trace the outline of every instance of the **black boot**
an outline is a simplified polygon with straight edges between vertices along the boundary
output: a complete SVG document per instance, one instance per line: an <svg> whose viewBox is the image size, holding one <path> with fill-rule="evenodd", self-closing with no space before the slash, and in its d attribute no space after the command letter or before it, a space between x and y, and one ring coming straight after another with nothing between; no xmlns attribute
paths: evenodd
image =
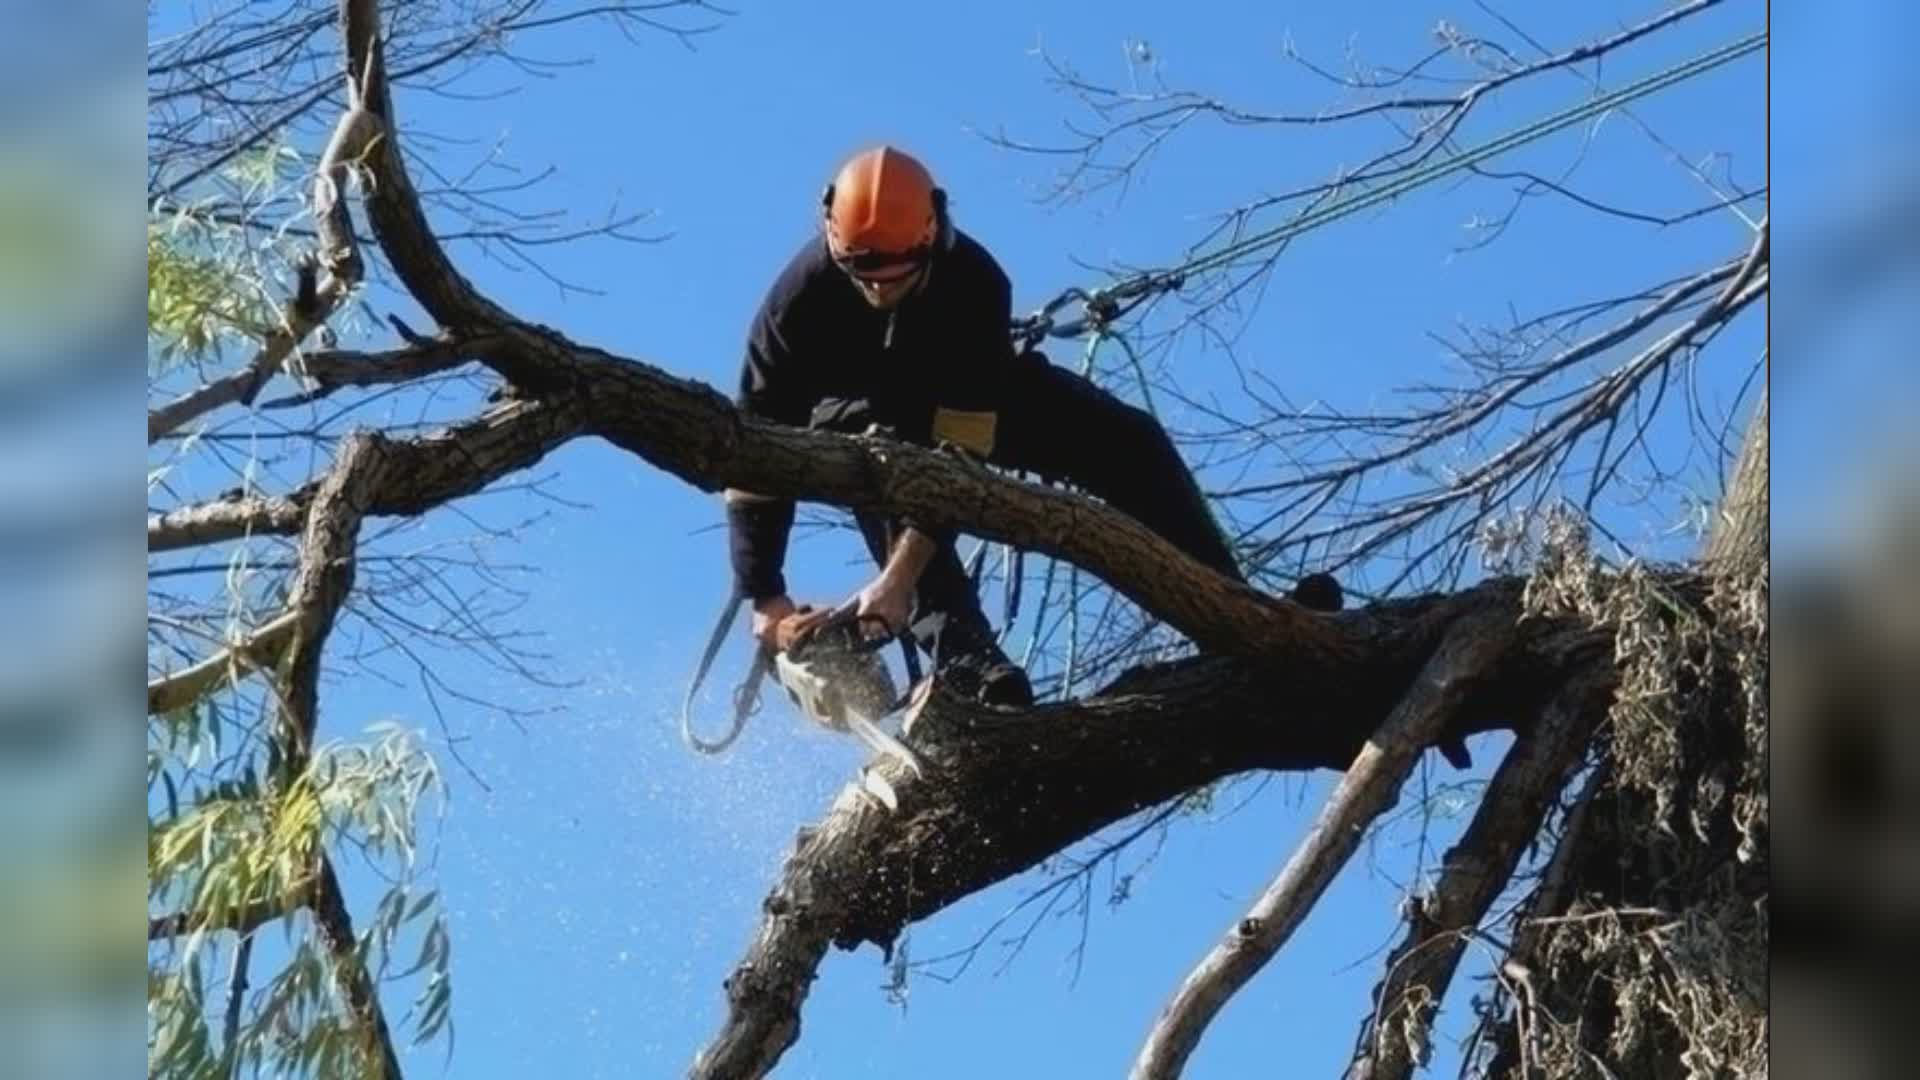
<svg viewBox="0 0 1920 1080"><path fill-rule="evenodd" d="M936 674L944 686L958 695L990 705L1009 707L1026 707L1033 704L1033 693L1027 674L1008 657L991 635L967 628L950 626L941 636Z"/></svg>
<svg viewBox="0 0 1920 1080"><path fill-rule="evenodd" d="M1329 613L1341 611L1344 606L1344 591L1336 578L1326 573L1312 573L1298 580L1289 597L1294 601L1310 610Z"/></svg>

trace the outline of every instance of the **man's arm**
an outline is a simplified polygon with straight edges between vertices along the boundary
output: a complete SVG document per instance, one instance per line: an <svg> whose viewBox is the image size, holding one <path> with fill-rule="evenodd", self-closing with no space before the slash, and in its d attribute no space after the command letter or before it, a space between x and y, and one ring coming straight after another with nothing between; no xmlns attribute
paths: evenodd
<svg viewBox="0 0 1920 1080"><path fill-rule="evenodd" d="M938 549L934 539L916 529L908 528L901 535L892 550L881 576L890 582L901 585L910 590L917 586L918 581Z"/></svg>
<svg viewBox="0 0 1920 1080"><path fill-rule="evenodd" d="M729 558L737 591L755 604L755 636L767 642L773 626L793 611L782 571L795 513L793 499L729 489L724 493L729 531ZM779 282L753 318L735 400L744 413L795 426L804 426L810 419L814 396L791 343L796 321Z"/></svg>
<svg viewBox="0 0 1920 1080"><path fill-rule="evenodd" d="M904 629L911 614L917 583L939 548L937 540L910 526L903 530L896 541L880 574L858 593L856 610L858 615L878 617L893 633Z"/></svg>
<svg viewBox="0 0 1920 1080"><path fill-rule="evenodd" d="M787 589L782 570L795 513L795 503L789 498L765 496L736 489L726 489L724 496L729 532L729 556L736 589L746 598L755 602L785 596Z"/></svg>

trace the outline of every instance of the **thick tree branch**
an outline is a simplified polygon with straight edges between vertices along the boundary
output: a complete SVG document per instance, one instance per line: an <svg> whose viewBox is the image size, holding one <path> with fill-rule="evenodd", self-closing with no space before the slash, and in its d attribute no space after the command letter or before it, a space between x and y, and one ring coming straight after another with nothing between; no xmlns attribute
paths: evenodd
<svg viewBox="0 0 1920 1080"><path fill-rule="evenodd" d="M576 395L594 433L706 491L730 488L903 514L1062 558L1094 573L1209 652L1257 653L1291 671L1350 658L1351 647L1328 622L1303 609L1216 574L1128 516L1091 499L1007 478L963 457L889 440L801 430L743 415L717 391L653 367L566 342L543 329L520 326L509 331L515 347L480 358L520 381L538 378L556 395Z"/></svg>
<svg viewBox="0 0 1920 1080"><path fill-rule="evenodd" d="M360 526L372 501L372 493L385 487L399 460L387 439L363 432L350 438L342 447L335 464L315 490L300 547L300 567L289 590L288 610L299 618L273 731L281 768L276 781L284 786L307 771L318 720L318 682L325 641L353 585L356 548ZM401 1075L387 1022L352 928L350 915L331 861L322 849L317 855L311 904L320 934L331 957L335 983L347 1012L381 1067L380 1078L397 1080Z"/></svg>
<svg viewBox="0 0 1920 1080"><path fill-rule="evenodd" d="M538 463L546 454L582 431L581 414L570 406L549 402L512 401L453 428L411 440L382 440L394 463L366 493L366 513L373 515L417 514L479 491L504 476ZM222 499L148 516L148 546L150 554L258 535L290 535L302 529L317 486L310 483L285 496Z"/></svg>
<svg viewBox="0 0 1920 1080"><path fill-rule="evenodd" d="M1749 422L1740 455L1729 481L1704 555L1709 571L1731 574L1741 573L1766 563L1770 552L1770 520L1769 459L1770 438L1769 387L1764 386Z"/></svg>
<svg viewBox="0 0 1920 1080"><path fill-rule="evenodd" d="M431 229L394 135L398 131L387 76L376 0L340 0L349 70L364 73L363 104L385 135L363 155L372 180L365 202L372 229L394 270L409 292L445 328L454 332L481 331L515 322L510 314L481 295L453 266Z"/></svg>
<svg viewBox="0 0 1920 1080"><path fill-rule="evenodd" d="M1345 768L1400 699L1450 627L1473 621L1511 629L1519 615L1519 583L1499 580L1459 594L1398 602L1338 616L1342 632L1358 643L1353 660L1281 679L1263 662L1214 656L1139 668L1087 700L1016 713L973 706L937 694L908 728L908 741L931 767L924 779L905 774L889 761L875 763L898 797L899 810L886 813L851 784L818 828L805 833L766 903L763 925L728 983L729 1018L694 1066L695 1077L762 1076L798 1034L800 1006L827 945L890 944L903 926L1015 874L1118 820L1212 781L1253 769ZM1569 671L1606 670L1610 645L1591 631L1539 622L1474 686L1458 680L1412 693L1434 707L1427 715L1441 728L1430 740L1452 739L1535 715Z"/></svg>
<svg viewBox="0 0 1920 1080"><path fill-rule="evenodd" d="M544 400L516 401L459 427L424 438L387 444L407 461L368 493L370 514L418 513L526 467L575 434L594 433L704 490L735 488L855 507L891 510L1060 557L1090 570L1211 652L1255 650L1291 671L1351 658L1352 647L1326 619L1218 575L1124 514L1078 495L1010 479L955 455L887 440L794 429L743 415L716 390L645 364L568 343L540 329L515 324L504 335L517 347L481 356L497 368L537 373L556 388ZM251 533L292 533L311 488L281 498L230 500L177 510L149 519L149 552L231 539Z"/></svg>
<svg viewBox="0 0 1920 1080"><path fill-rule="evenodd" d="M1549 810L1610 702L1610 687L1600 680L1576 676L1549 704L1537 723L1522 732L1494 775L1468 829L1443 860L1440 878L1428 896L1410 898L1408 937L1391 952L1361 1053L1347 1074L1354 1080L1403 1080L1426 1061L1432 1022L1471 935L1512 877L1524 850L1536 839Z"/></svg>
<svg viewBox="0 0 1920 1080"><path fill-rule="evenodd" d="M311 498L307 487L289 496L271 497L226 497L150 515L147 524L149 554L220 542L254 534L269 535L288 535L299 531L304 521L306 502Z"/></svg>
<svg viewBox="0 0 1920 1080"><path fill-rule="evenodd" d="M1398 800L1400 788L1422 751L1436 740L1466 701L1475 683L1486 676L1514 641L1512 619L1485 613L1454 624L1399 703L1353 761L1306 839L1250 910L1188 977L1162 1012L1129 1074L1139 1080L1177 1077L1202 1033L1227 1000L1273 956L1316 903L1318 898L1363 839L1370 823Z"/></svg>

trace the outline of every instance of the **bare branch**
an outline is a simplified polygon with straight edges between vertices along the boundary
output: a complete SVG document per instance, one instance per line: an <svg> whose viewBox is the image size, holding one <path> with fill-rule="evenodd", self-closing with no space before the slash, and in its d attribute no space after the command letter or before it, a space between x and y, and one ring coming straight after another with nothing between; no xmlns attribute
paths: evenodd
<svg viewBox="0 0 1920 1080"><path fill-rule="evenodd" d="M304 496L284 497L242 497L237 495L149 516L147 527L149 553L155 553L229 540L252 534L292 534L299 530L304 520Z"/></svg>
<svg viewBox="0 0 1920 1080"><path fill-rule="evenodd" d="M446 371L469 362L468 345L452 340L436 340L383 352L371 353L348 350L329 350L307 354L302 360L301 371L311 387L299 393L261 403L262 409L285 408L321 400L340 389L404 383Z"/></svg>
<svg viewBox="0 0 1920 1080"><path fill-rule="evenodd" d="M416 439L386 441L387 450L400 463L371 494L365 512L378 515L418 513L478 491L502 477L537 463L545 454L583 430L578 411L555 403L514 401L452 428ZM314 497L315 485L309 484L286 496L221 499L148 517L148 552L168 551L255 535L298 533L305 522L305 509Z"/></svg>
<svg viewBox="0 0 1920 1080"><path fill-rule="evenodd" d="M1082 197L1109 186L1129 183L1134 173L1184 125L1206 116L1234 126L1319 126L1345 122L1386 113L1406 113L1419 118L1402 145L1329 182L1262 199L1251 211L1320 196L1335 188L1375 181L1416 168L1448 141L1475 106L1516 82L1606 56L1719 4L1723 0L1693 0L1612 35L1527 64L1509 63L1494 75L1479 79L1454 96L1406 95L1306 113L1268 113L1239 108L1202 93L1154 88L1145 91L1096 85L1050 57L1045 58L1052 77L1103 122L1104 127L1088 132L1068 125L1078 140L1062 146L1045 146L1017 141L1001 133L987 138L992 143L1014 150L1072 157L1076 162L1058 179L1049 197L1058 200ZM1471 58L1492 43L1462 35L1443 24L1444 47L1389 81L1359 80L1331 74L1300 57L1289 44L1288 54L1310 70L1347 89L1369 91L1396 85L1440 56L1453 54ZM1130 135L1139 143L1116 165L1101 160L1108 147Z"/></svg>
<svg viewBox="0 0 1920 1080"><path fill-rule="evenodd" d="M258 629L242 641L179 672L148 682L148 714L166 713L186 706L238 679L253 670L271 668L299 625L298 613L288 610Z"/></svg>
<svg viewBox="0 0 1920 1080"><path fill-rule="evenodd" d="M1269 960L1304 918L1364 837L1368 824L1397 801L1401 786L1423 750L1437 738L1466 699L1471 688L1513 643L1511 624L1479 616L1453 625L1402 699L1348 769L1307 838L1245 916L1186 979L1158 1018L1129 1074L1137 1080L1177 1077L1208 1024L1229 998Z"/></svg>
<svg viewBox="0 0 1920 1080"><path fill-rule="evenodd" d="M1405 1080L1416 1065L1424 1065L1433 1021L1469 937L1510 880L1525 849L1533 843L1571 768L1577 763L1611 696L1607 687L1576 677L1557 695L1533 725L1524 729L1494 775L1466 832L1444 858L1440 877L1429 896L1408 898L1408 937L1391 952L1361 1053L1348 1072L1349 1080Z"/></svg>
<svg viewBox="0 0 1920 1080"><path fill-rule="evenodd" d="M343 0L342 13L350 70L366 72L362 94L363 106L385 134L363 155L373 182L365 199L371 224L386 256L409 291L444 328L457 332L481 331L513 322L505 311L479 294L451 263L431 230L408 173L395 136L397 129L379 29L377 4L372 0Z"/></svg>
<svg viewBox="0 0 1920 1080"><path fill-rule="evenodd" d="M202 415L232 402L251 403L261 388L312 331L325 322L362 279L364 268L344 196L352 170L383 137L381 124L365 103L370 67L346 72L349 103L321 157L311 197L319 244L316 254L300 267L296 296L283 307L279 324L244 369L207 384L149 413L148 444Z"/></svg>

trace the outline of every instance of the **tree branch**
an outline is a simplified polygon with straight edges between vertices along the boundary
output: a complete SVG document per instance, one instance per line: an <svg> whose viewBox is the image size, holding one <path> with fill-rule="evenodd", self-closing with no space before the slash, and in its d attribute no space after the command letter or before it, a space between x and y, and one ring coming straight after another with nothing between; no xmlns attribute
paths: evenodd
<svg viewBox="0 0 1920 1080"><path fill-rule="evenodd" d="M1330 661L1351 649L1330 623L1296 605L1238 584L1206 568L1128 516L1087 498L1005 477L958 456L889 440L790 428L743 415L716 390L645 364L566 342L540 328L511 323L501 335L513 347L479 357L492 366L541 380L552 387L546 400L516 401L441 434L387 444L406 461L368 492L370 514L418 513L528 466L576 434L594 433L706 491L728 488L908 514L1063 558L1097 574L1149 611L1213 652L1256 650L1291 671ZM176 510L148 520L149 552L231 539L251 533L294 532L310 487L281 498L229 500Z"/></svg>
<svg viewBox="0 0 1920 1080"><path fill-rule="evenodd" d="M414 439L381 441L394 463L367 492L367 515L416 514L476 492L503 477L539 462L547 453L582 432L582 418L573 407L551 402L513 401L452 428ZM301 531L318 485L310 483L285 496L221 499L148 516L148 547L150 554L258 535L289 535Z"/></svg>
<svg viewBox="0 0 1920 1080"><path fill-rule="evenodd" d="M371 502L371 493L383 487L397 464L386 438L361 432L344 443L334 465L315 490L300 547L300 567L289 591L288 608L298 621L273 730L281 765L277 781L287 785L305 772L309 764L318 718L318 682L325 641L353 585L355 553L360 526ZM323 849L317 853L311 905L322 940L331 955L334 980L348 1013L381 1064L383 1080L397 1080L401 1075L387 1022L363 959L333 864Z"/></svg>
<svg viewBox="0 0 1920 1080"><path fill-rule="evenodd" d="M247 990L249 989L249 970L254 938L249 934L242 937L235 951L231 965L227 1007L223 1030L222 1051L226 1075L230 1078L239 1077L238 1039Z"/></svg>
<svg viewBox="0 0 1920 1080"><path fill-rule="evenodd" d="M289 496L273 497L225 497L148 516L147 527L149 554L215 543L254 534L269 535L286 535L298 532L304 521L306 501L311 497L307 487Z"/></svg>
<svg viewBox="0 0 1920 1080"><path fill-rule="evenodd" d="M363 1033L383 1071L373 1075L373 1080L401 1080L402 1075L389 1027L379 1002L373 981L363 962L342 891L331 860L323 854L320 859L320 868L313 908L320 935L333 959L334 977L349 1014Z"/></svg>
<svg viewBox="0 0 1920 1080"><path fill-rule="evenodd" d="M1728 482L1705 553L1705 565L1712 571L1735 575L1765 564L1770 553L1770 492L1768 483L1770 435L1769 388L1764 386L1749 423L1739 459Z"/></svg>
<svg viewBox="0 0 1920 1080"><path fill-rule="evenodd" d="M340 389L404 383L459 367L469 361L467 345L455 340L430 340L403 348L371 353L348 350L327 350L308 354L302 362L302 372L311 385L309 390L261 403L262 409L285 408L321 400Z"/></svg>
<svg viewBox="0 0 1920 1080"><path fill-rule="evenodd" d="M166 713L195 702L255 669L272 667L282 649L293 636L299 621L298 612L288 611L260 627L245 639L179 672L147 682L148 715Z"/></svg>
<svg viewBox="0 0 1920 1080"><path fill-rule="evenodd" d="M350 100L319 162L311 196L319 244L315 255L299 268L296 296L282 307L281 325L274 329L245 368L206 384L149 413L148 428L149 444L210 411L235 402L250 404L263 386L312 331L325 322L360 281L365 271L344 195L353 168L382 140L381 122L365 107L369 69L350 66L346 73Z"/></svg>
<svg viewBox="0 0 1920 1080"><path fill-rule="evenodd" d="M387 78L376 0L342 0L342 19L350 70L367 73L362 89L364 106L385 134L363 157L373 180L365 202L372 230L403 285L444 328L454 331L481 331L515 322L507 312L480 294L451 263L430 227L394 135L398 130Z"/></svg>
<svg viewBox="0 0 1920 1080"><path fill-rule="evenodd" d="M1422 750L1438 738L1465 701L1475 682L1485 676L1513 642L1512 621L1483 615L1456 623L1377 733L1369 739L1328 801L1312 831L1248 913L1186 979L1159 1016L1129 1074L1137 1080L1177 1077L1203 1032L1225 1002L1267 962L1303 920L1363 838L1370 823L1393 804Z"/></svg>
<svg viewBox="0 0 1920 1080"><path fill-rule="evenodd" d="M887 812L849 784L817 829L804 831L765 905L763 923L727 984L729 1017L692 1069L695 1077L763 1076L798 1035L800 1008L828 944L849 948L868 941L887 949L904 925L1007 878L1127 816L1210 782L1253 769L1344 768L1389 714L1450 628L1458 628L1442 685L1425 680L1409 696L1428 705L1420 720L1435 726L1427 741L1451 740L1535 714L1567 671L1607 670L1611 644L1584 628L1535 620L1523 641L1471 686L1463 673L1511 638L1520 603L1519 583L1504 579L1453 595L1400 601L1338 616L1342 632L1360 644L1350 660L1282 678L1263 662L1216 656L1138 668L1084 701L1020 711L995 710L936 694L903 733L929 767L924 779L904 773L890 760L871 763L897 794L898 811ZM1494 628L1467 645L1467 625ZM1420 748L1395 741L1392 752L1410 756Z"/></svg>
<svg viewBox="0 0 1920 1080"><path fill-rule="evenodd" d="M1432 1023L1472 931L1509 882L1525 849L1536 839L1551 805L1610 702L1610 686L1579 676L1549 703L1537 722L1522 732L1494 775L1468 829L1443 860L1441 875L1429 896L1409 898L1407 938L1390 953L1361 1052L1347 1074L1351 1080L1403 1080L1426 1061Z"/></svg>

